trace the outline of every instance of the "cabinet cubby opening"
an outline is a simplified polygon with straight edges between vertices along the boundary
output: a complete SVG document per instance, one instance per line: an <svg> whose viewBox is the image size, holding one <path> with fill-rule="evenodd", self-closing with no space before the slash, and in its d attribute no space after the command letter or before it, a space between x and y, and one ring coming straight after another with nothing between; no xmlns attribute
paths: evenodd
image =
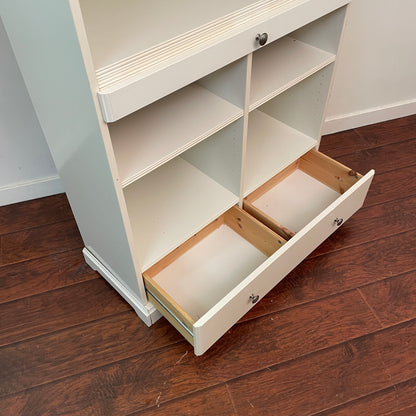
<svg viewBox="0 0 416 416"><path fill-rule="evenodd" d="M253 110L321 69L335 61L335 55L289 36L284 37L253 53L253 58L250 97L250 110Z"/></svg>
<svg viewBox="0 0 416 416"><path fill-rule="evenodd" d="M300 41L304 42L309 45L315 47L333 54L337 54L341 35L343 27L346 10L346 7L342 7L304 26L288 35L289 36Z"/></svg>
<svg viewBox="0 0 416 416"><path fill-rule="evenodd" d="M143 268L149 267L239 201L239 193L241 178L241 161L243 120L240 119L216 133L204 141L166 163L124 188L124 194L135 243L140 254L139 261Z"/></svg>
<svg viewBox="0 0 416 416"><path fill-rule="evenodd" d="M220 81L216 80L215 73L207 80L201 80L205 87L195 83L183 88L168 96L147 106L124 118L108 125L121 183L125 187L213 134L243 116L242 108L224 99L209 90L209 88L214 89L224 81L224 75L221 71L219 75ZM237 87L235 79L227 91L231 94L234 89L244 90L244 84ZM234 72L228 68L229 73Z"/></svg>
<svg viewBox="0 0 416 416"><path fill-rule="evenodd" d="M288 240L323 211L361 178L363 176L315 150L311 150L252 193L244 201L244 209L259 220Z"/></svg>
<svg viewBox="0 0 416 416"><path fill-rule="evenodd" d="M253 110L321 69L335 61L340 35L342 30L345 12L345 8L341 8L293 32L254 52L253 57L250 98L250 110Z"/></svg>

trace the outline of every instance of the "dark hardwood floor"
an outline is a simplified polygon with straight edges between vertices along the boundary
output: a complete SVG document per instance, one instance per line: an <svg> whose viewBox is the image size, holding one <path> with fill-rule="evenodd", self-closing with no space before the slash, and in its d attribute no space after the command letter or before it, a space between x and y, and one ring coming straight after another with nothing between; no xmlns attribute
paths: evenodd
<svg viewBox="0 0 416 416"><path fill-rule="evenodd" d="M374 167L376 175L363 208L317 249L203 356L196 358L190 345L162 318L149 329L113 289L84 263L80 235L64 194L12 205L0 208L0 410L1 416L89 415L141 416L160 415L197 415L344 416L351 415L416 416L416 115L323 137L321 151L363 174Z"/></svg>

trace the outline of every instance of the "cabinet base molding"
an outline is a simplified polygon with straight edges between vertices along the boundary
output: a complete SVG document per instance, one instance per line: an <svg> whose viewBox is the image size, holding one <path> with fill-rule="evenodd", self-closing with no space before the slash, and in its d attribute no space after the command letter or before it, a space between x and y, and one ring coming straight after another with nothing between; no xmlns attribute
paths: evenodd
<svg viewBox="0 0 416 416"><path fill-rule="evenodd" d="M139 298L132 291L122 284L120 279L106 268L88 249L84 247L83 251L82 251L86 262L91 268L99 273L131 306L142 321L149 327L157 321L161 316L160 312L150 303L143 305Z"/></svg>

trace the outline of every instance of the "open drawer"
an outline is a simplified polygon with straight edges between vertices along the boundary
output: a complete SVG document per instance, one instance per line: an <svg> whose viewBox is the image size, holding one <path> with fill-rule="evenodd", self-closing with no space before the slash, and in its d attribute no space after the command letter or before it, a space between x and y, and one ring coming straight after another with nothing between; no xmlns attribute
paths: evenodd
<svg viewBox="0 0 416 416"><path fill-rule="evenodd" d="M199 355L203 353L217 340L268 291L258 280L258 268L277 250L284 245L286 241L238 207L234 206L159 262L143 273L144 280L149 299L155 306L182 334L194 346L195 354Z"/></svg>
<svg viewBox="0 0 416 416"><path fill-rule="evenodd" d="M312 150L250 195L244 201L244 207L251 215L235 206L149 269L143 275L149 299L194 347L195 354L201 355L296 266L362 205L375 171L362 176L316 151ZM280 195L276 199L274 192Z"/></svg>
<svg viewBox="0 0 416 416"><path fill-rule="evenodd" d="M315 235L310 252L361 207L374 175L373 170L363 176L314 149L308 152L244 199L244 209L257 219L288 240L301 231L303 235L309 232Z"/></svg>

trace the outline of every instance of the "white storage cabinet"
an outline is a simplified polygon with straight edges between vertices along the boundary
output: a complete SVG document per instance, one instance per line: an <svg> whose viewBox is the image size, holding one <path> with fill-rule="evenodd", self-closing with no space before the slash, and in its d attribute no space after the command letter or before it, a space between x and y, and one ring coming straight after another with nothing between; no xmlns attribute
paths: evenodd
<svg viewBox="0 0 416 416"><path fill-rule="evenodd" d="M83 0L28 2L18 1L1 3L3 20L82 235L86 261L114 286L149 326L163 314L194 347L196 355L203 353L285 276L362 205L373 176L373 170L363 176L318 152L322 123L347 7L348 0L260 0L203 1Z"/></svg>

